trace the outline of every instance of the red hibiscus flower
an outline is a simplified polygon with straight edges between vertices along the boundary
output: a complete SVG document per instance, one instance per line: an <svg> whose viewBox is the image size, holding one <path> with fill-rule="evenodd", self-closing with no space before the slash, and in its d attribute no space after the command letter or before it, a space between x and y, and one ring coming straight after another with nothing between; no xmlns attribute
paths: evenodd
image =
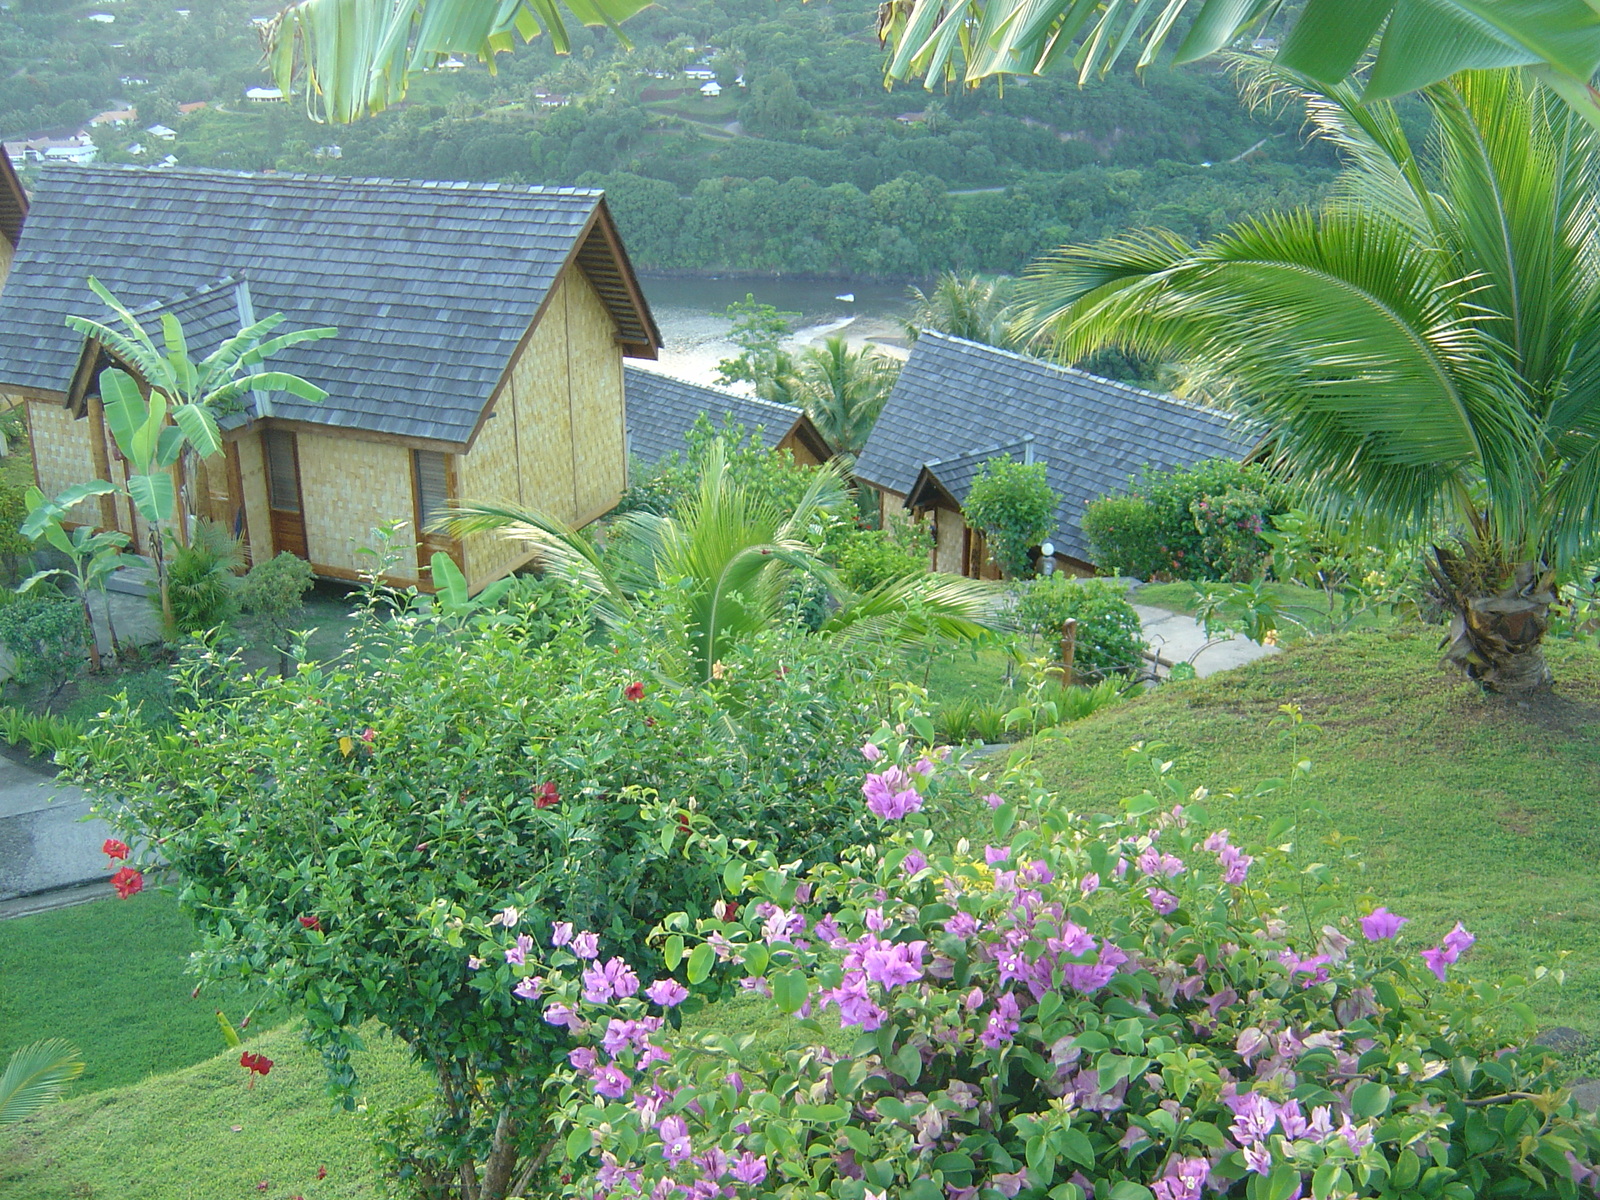
<svg viewBox="0 0 1600 1200"><path fill-rule="evenodd" d="M636 681L627 685L624 691L625 698L630 701L641 701L644 696L645 688L643 682Z"/></svg>
<svg viewBox="0 0 1600 1200"><path fill-rule="evenodd" d="M366 743L371 744L375 739L377 735L375 729L367 727L359 735L361 740Z"/></svg>
<svg viewBox="0 0 1600 1200"><path fill-rule="evenodd" d="M306 929L318 932L323 932L319 917L315 915L301 915L298 919L300 924Z"/></svg>
<svg viewBox="0 0 1600 1200"><path fill-rule="evenodd" d="M127 859L131 850L126 843L114 838L108 838L103 842L102 851L113 861Z"/></svg>
<svg viewBox="0 0 1600 1200"><path fill-rule="evenodd" d="M558 804L560 799L557 787L553 782L545 782L538 785L536 789L535 808L544 809L552 807Z"/></svg>
<svg viewBox="0 0 1600 1200"><path fill-rule="evenodd" d="M128 867L123 867L113 874L110 881L120 898L125 900L142 891L144 884L144 877L138 870Z"/></svg>
<svg viewBox="0 0 1600 1200"><path fill-rule="evenodd" d="M247 1070L264 1076L269 1073L274 1063L263 1055L246 1051L241 1054L240 1063Z"/></svg>

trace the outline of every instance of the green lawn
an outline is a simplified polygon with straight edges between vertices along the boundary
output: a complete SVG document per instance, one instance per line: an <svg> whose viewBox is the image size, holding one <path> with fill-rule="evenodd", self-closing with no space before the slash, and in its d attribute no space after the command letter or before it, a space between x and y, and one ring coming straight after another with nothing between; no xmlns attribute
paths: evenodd
<svg viewBox="0 0 1600 1200"><path fill-rule="evenodd" d="M1483 973L1522 972L1539 963L1556 967L1561 950L1570 951L1565 988L1545 991L1538 1006L1548 1019L1600 1033L1600 832L1595 799L1600 793L1600 652L1557 642L1548 648L1558 684L1554 702L1522 707L1488 695L1438 665L1438 630L1416 629L1314 641L1269 659L1201 681L1168 685L1078 723L1063 743L1040 747L1040 769L1070 804L1093 812L1143 789L1145 779L1122 755L1133 742L1162 743L1187 787L1207 785L1213 814L1247 839L1257 818L1271 818L1286 808L1281 792L1252 804L1223 795L1287 773L1291 758L1280 731L1269 724L1282 704L1295 703L1323 730L1300 748L1315 766L1301 796L1324 803L1335 828L1359 842L1367 873L1347 881L1352 900L1362 892L1417 922L1406 931L1419 949L1460 919L1480 938L1469 967Z"/></svg>
<svg viewBox="0 0 1600 1200"><path fill-rule="evenodd" d="M249 1013L251 1002L235 991L209 988L196 999L190 997L196 981L185 973L186 962L198 939L172 897L150 890L126 901L111 899L0 922L0 1064L17 1046L48 1037L64 1037L81 1048L87 1069L74 1088L76 1094L127 1084L198 1063L218 1053L225 1045L215 1014L220 1007L236 1025ZM250 1021L254 1031L270 1027L278 1016L266 1010Z"/></svg>
<svg viewBox="0 0 1600 1200"><path fill-rule="evenodd" d="M1280 621L1281 644L1294 645L1306 640L1308 636L1342 631L1343 600L1335 596L1331 602L1325 593L1298 584L1270 582L1264 586L1285 618ZM1141 585L1130 598L1136 603L1158 607L1187 615L1197 612L1199 596L1196 589L1208 586L1184 581ZM1387 628L1394 620L1387 610L1373 610L1358 614L1348 623L1352 629Z"/></svg>
<svg viewBox="0 0 1600 1200"><path fill-rule="evenodd" d="M237 1051L230 1051L171 1074L70 1099L0 1135L0 1193L8 1200L80 1200L101 1197L123 1200L218 1200L264 1194L313 1200L376 1200L385 1194L372 1147L372 1125L367 1111L345 1112L330 1105L321 1058L292 1030L280 1029L255 1041L252 1048L274 1060L270 1074L257 1078L240 1067ZM354 1062L364 1088L365 1108L375 1117L425 1094L425 1084L400 1044L376 1032Z"/></svg>

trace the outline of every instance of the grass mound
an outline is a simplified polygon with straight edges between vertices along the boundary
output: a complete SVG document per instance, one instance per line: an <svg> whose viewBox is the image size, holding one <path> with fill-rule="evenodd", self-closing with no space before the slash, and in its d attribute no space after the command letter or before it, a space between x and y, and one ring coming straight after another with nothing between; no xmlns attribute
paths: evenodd
<svg viewBox="0 0 1600 1200"><path fill-rule="evenodd" d="M274 1060L270 1074L258 1079L240 1067L236 1050L174 1073L69 1099L0 1136L0 1194L11 1200L80 1200L105 1196L124 1200L208 1200L259 1195L324 1200L364 1200L385 1195L372 1148L372 1129L366 1113L335 1110L327 1097L322 1059L291 1030L281 1029L254 1040L250 1047ZM383 1113L425 1094L425 1083L398 1042L374 1033L356 1064L372 1114Z"/></svg>
<svg viewBox="0 0 1600 1200"><path fill-rule="evenodd" d="M1479 937L1471 970L1522 975L1539 963L1557 969L1566 950L1566 985L1540 993L1541 1016L1596 1033L1600 1030L1600 837L1595 797L1600 794L1600 652L1556 642L1547 649L1557 681L1555 696L1525 706L1483 693L1458 675L1438 669L1437 631L1416 630L1321 639L1209 679L1169 685L1075 724L1061 743L1038 745L1038 763L1048 784L1075 806L1094 811L1145 789L1148 767L1131 765L1123 754L1134 742L1159 743L1186 785L1211 789L1207 806L1245 840L1255 835L1252 818L1276 818L1291 804L1282 791L1248 802L1221 794L1287 775L1293 760L1281 728L1270 724L1282 704L1296 704L1321 731L1302 738L1297 754L1314 765L1297 796L1324 804L1334 829L1357 840L1366 873L1344 872L1352 901L1364 893L1417 922L1407 932L1437 938L1459 918Z"/></svg>

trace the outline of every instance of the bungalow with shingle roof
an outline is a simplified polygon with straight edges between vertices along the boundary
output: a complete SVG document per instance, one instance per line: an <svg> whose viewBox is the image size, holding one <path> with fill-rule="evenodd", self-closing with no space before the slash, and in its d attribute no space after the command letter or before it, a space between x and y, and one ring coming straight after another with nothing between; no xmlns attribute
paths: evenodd
<svg viewBox="0 0 1600 1200"><path fill-rule="evenodd" d="M934 332L922 332L856 464L857 480L878 490L882 514L903 509L932 520L935 543L933 569L973 576L997 576L979 531L968 528L961 511L973 483L988 462L1008 455L1015 462L1045 462L1048 482L1061 498L1051 538L1060 566L1085 575L1095 571L1079 520L1088 501L1124 488L1129 477L1147 468L1164 470L1218 457L1244 459L1259 440L1237 416L1133 387L1033 357Z"/></svg>
<svg viewBox="0 0 1600 1200"><path fill-rule="evenodd" d="M798 465L817 465L832 457L832 451L803 409L724 389L693 383L630 364L624 367L629 455L648 468L673 453L685 451L687 436L702 415L719 431L735 425L773 451L787 451Z"/></svg>
<svg viewBox="0 0 1600 1200"><path fill-rule="evenodd" d="M516 503L582 526L613 508L627 484L623 355L654 359L661 340L600 192L594 190L107 167L45 169L0 307L0 403L26 402L39 485L49 495L94 478L120 479L123 469L99 408L98 379L110 358L66 325L68 315L103 316L86 280L95 276L155 331L163 312L181 317L193 354L203 356L246 323L276 313L286 314L285 330L333 325L338 336L297 346L271 358L271 367L298 374L329 393L316 405L281 393L226 420L226 450L181 482L185 514L215 520L238 532L253 560L286 551L307 559L320 576L352 580L371 565L377 527L404 522L394 580L429 587L427 564L436 550L454 556L475 589L523 564L529 552L511 540L484 534L460 542L426 529L445 504L459 498ZM110 496L86 502L76 515L87 524L124 529L146 548L148 534L125 504Z"/></svg>

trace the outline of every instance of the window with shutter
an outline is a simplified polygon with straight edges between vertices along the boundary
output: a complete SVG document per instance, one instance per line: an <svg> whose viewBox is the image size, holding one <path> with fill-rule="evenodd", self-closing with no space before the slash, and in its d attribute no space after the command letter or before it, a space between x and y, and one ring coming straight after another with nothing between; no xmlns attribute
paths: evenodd
<svg viewBox="0 0 1600 1200"><path fill-rule="evenodd" d="M301 508L294 435L283 431L269 430L265 435L269 500L270 507L278 511L298 513Z"/></svg>
<svg viewBox="0 0 1600 1200"><path fill-rule="evenodd" d="M416 500L419 518L424 531L428 530L443 511L450 498L448 487L448 457L443 453L417 450L413 452Z"/></svg>

